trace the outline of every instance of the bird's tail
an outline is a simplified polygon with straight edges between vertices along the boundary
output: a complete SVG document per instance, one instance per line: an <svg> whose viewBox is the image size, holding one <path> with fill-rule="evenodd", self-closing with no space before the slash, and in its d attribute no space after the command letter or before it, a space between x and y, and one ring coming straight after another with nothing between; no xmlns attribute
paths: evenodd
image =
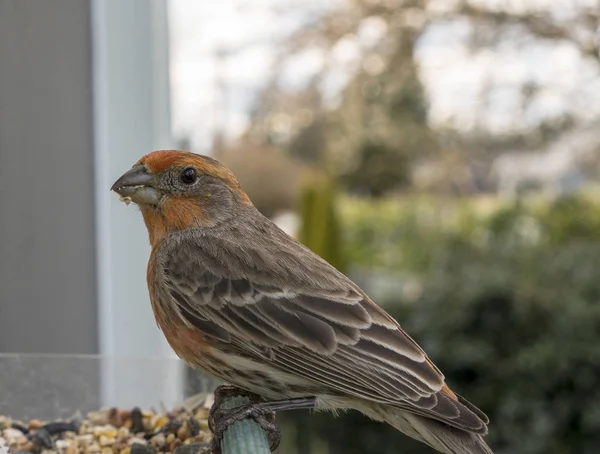
<svg viewBox="0 0 600 454"><path fill-rule="evenodd" d="M357 409L373 419L386 422L398 430L411 437L430 446L434 449L445 454L493 454L493 452L483 439L482 435L453 427L430 418L388 406L379 406L371 404Z"/></svg>
<svg viewBox="0 0 600 454"><path fill-rule="evenodd" d="M405 430L406 425L401 422L401 427L395 427L410 436L424 442L440 452L447 454L493 454L492 450L486 443L481 435L458 429L428 418L416 415L404 413L402 418L411 426L412 432ZM389 423L396 422L396 418L395 420Z"/></svg>

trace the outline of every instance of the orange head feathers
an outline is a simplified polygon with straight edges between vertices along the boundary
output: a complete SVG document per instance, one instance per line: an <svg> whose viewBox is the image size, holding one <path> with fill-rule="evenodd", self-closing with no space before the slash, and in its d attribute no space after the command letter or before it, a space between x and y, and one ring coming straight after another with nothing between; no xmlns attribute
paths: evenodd
<svg viewBox="0 0 600 454"><path fill-rule="evenodd" d="M218 161L212 158L205 156L188 152L173 150L159 150L150 153L139 159L136 165L143 165L153 174L159 174L171 169L191 167L196 169L199 174L212 176L220 179L234 188L239 191L241 189L235 177L232 172Z"/></svg>
<svg viewBox="0 0 600 454"><path fill-rule="evenodd" d="M135 202L140 208L150 235L150 242L154 247L167 232L199 226L210 227L225 222L237 213L236 206L252 206L249 198L241 188L232 172L216 160L209 157L187 152L172 150L159 150L143 156L133 167L116 181L111 190L116 192L127 202Z"/></svg>

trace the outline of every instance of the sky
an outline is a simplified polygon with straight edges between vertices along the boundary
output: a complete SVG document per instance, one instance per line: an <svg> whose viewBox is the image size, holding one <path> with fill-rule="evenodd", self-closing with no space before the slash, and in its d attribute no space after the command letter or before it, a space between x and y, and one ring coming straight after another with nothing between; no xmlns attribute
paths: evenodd
<svg viewBox="0 0 600 454"><path fill-rule="evenodd" d="M230 135L240 134L247 125L248 114L258 92L268 82L278 43L308 20L326 8L335 7L341 0L322 2L318 0L169 0L173 130L176 138L190 138L194 151L207 152L216 126ZM484 49L473 53L466 43L471 31L468 21L443 22L429 28L418 44L416 56L430 102L430 121L433 126L449 126L466 130L481 126L498 133L535 124L541 119L554 116L568 110L585 119L597 118L600 114L600 82L595 64L582 62L575 47L569 44L553 45L520 39L505 42L495 51ZM358 39L344 39L336 45L328 63L332 70L325 79L325 97L330 106L334 106L340 90L360 61L361 51L385 35L385 24L372 17L361 25ZM279 81L289 89L299 88L316 72L323 68L325 57L319 49L310 49L287 63L278 76ZM520 115L520 90L524 80L544 87L537 99ZM552 0L557 12L568 18L573 0ZM446 7L451 0L431 1L433 6ZM529 0L526 4L544 6L549 0ZM523 7L524 1L514 0L510 3L517 10ZM489 84L496 88L487 97L482 95ZM367 63L375 74L378 69L378 61ZM225 51L225 58L217 58L218 50ZM497 4L501 0L474 0Z"/></svg>
<svg viewBox="0 0 600 454"><path fill-rule="evenodd" d="M247 124L247 115L257 93L268 80L277 42L302 24L303 19L312 12L322 8L318 1L289 0L285 1L265 0L211 0L207 1L171 0L169 5L171 77L174 133L176 137L188 136L200 151L205 151L210 144L212 130L220 124L230 134L241 133ZM224 49L228 56L218 63L217 52ZM290 13L278 13L279 8L288 8ZM219 80L223 81L226 90L219 88Z"/></svg>
<svg viewBox="0 0 600 454"><path fill-rule="evenodd" d="M436 125L451 123L457 128L468 129L477 126L481 116L481 107L486 107L489 116L484 125L493 132L500 133L520 125L533 126L541 119L548 118L568 110L585 119L597 118L600 113L600 85L597 63L582 61L574 45L567 43L560 44L522 39L515 39L500 45L496 51L484 49L474 53L464 44L471 29L466 20L433 26L422 38L417 53L423 79L426 86L431 104L430 121ZM522 116L518 114L521 101L520 92L524 82L538 84L542 89L536 101L532 103ZM484 106L479 105L487 83L496 88L489 98L483 97Z"/></svg>

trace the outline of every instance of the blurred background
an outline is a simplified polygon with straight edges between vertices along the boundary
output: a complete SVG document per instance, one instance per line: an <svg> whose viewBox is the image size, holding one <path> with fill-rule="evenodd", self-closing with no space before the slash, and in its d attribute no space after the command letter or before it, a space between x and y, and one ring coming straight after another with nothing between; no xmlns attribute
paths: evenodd
<svg viewBox="0 0 600 454"><path fill-rule="evenodd" d="M420 343L444 373L450 386L483 409L492 421L488 441L497 453L600 453L600 13L598 0L129 0L0 0L0 412L45 412L51 415L104 405L169 405L192 391L214 387L213 381L186 369L173 355L155 326L144 282L149 243L139 214L109 193L110 184L142 155L157 148L181 148L216 157L232 168L258 209L356 281ZM339 416L301 413L279 415L285 433L280 451L292 454L425 453L431 451L385 426L351 413Z"/></svg>

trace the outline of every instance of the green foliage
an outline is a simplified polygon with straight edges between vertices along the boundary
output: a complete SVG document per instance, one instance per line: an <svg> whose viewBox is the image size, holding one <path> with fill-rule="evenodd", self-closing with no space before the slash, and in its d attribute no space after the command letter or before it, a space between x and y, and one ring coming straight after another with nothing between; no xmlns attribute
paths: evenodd
<svg viewBox="0 0 600 454"><path fill-rule="evenodd" d="M546 453L567 454L600 452L600 303L600 203L592 198L574 196L551 203L538 202L491 205L487 202L436 202L424 199L368 205L353 201L344 204L343 213L346 253L360 268L394 270L399 290L394 297L379 301L424 348L444 373L451 388L468 398L488 414L491 420L489 443L497 454L525 454ZM343 453L424 454L432 451L385 426L352 412L335 419L328 415L313 415L309 430L327 442L328 449L320 452L331 454ZM420 292L410 294L401 290L408 278L418 281Z"/></svg>
<svg viewBox="0 0 600 454"><path fill-rule="evenodd" d="M600 323L600 282L597 277L600 261L600 242L570 241L555 247L531 250L510 245L494 254L484 253L466 244L455 243L446 250L446 259L429 275L421 297L412 305L389 305L388 309L423 346L446 375L451 386L485 410L492 420L490 442L499 452L522 453L568 453L597 452L600 448L600 393L597 382L600 372L600 353L597 348Z"/></svg>
<svg viewBox="0 0 600 454"><path fill-rule="evenodd" d="M342 253L340 230L336 208L336 196L337 192L333 180L312 181L310 185L306 185L301 193L299 209L302 223L298 238L301 242L338 269L342 271L345 267Z"/></svg>
<svg viewBox="0 0 600 454"><path fill-rule="evenodd" d="M590 198L572 196L570 197L561 199L554 204L543 208L538 215L540 223L543 224L547 233L549 242L558 244L563 243L572 239L577 240L587 240L596 241L600 236L600 210L597 202Z"/></svg>
<svg viewBox="0 0 600 454"><path fill-rule="evenodd" d="M518 248L517 254L526 254L553 247L560 247L573 242L600 240L600 201L593 195L580 194L559 199L552 203L541 200L506 202L485 198L466 200L446 199L426 197L411 197L400 200L386 200L376 203L355 199L346 199L341 207L343 218L346 251L349 261L355 265L420 274L426 273L449 253L448 248L455 243L465 243L475 251L495 257L511 248Z"/></svg>

